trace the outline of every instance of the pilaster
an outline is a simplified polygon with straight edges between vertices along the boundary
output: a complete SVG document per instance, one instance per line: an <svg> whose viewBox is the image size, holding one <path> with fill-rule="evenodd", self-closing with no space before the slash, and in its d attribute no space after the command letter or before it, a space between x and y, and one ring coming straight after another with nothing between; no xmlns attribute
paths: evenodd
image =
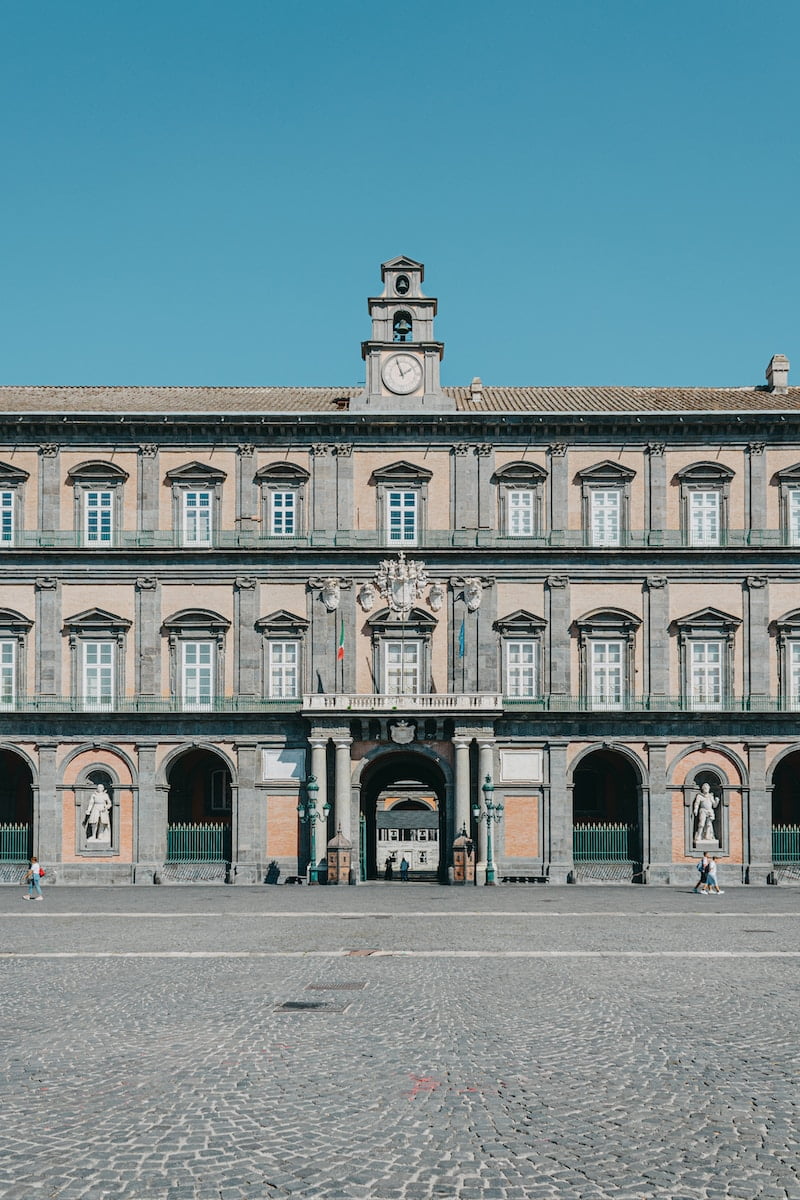
<svg viewBox="0 0 800 1200"><path fill-rule="evenodd" d="M335 532L332 528L338 510L337 493L337 460L330 454L328 445L324 443L314 443L311 448L311 533Z"/></svg>
<svg viewBox="0 0 800 1200"><path fill-rule="evenodd" d="M46 443L39 446L39 505L38 524L40 530L58 530L60 526L60 457L58 444Z"/></svg>
<svg viewBox="0 0 800 1200"><path fill-rule="evenodd" d="M549 576L546 580L547 629L546 633L547 675L549 675L549 689L552 694L569 695L571 691L571 645L569 628L570 624L570 584L567 576Z"/></svg>
<svg viewBox="0 0 800 1200"><path fill-rule="evenodd" d="M168 792L165 788L158 788L156 772L156 743L137 743L138 767L138 791L135 816L134 853L134 883L139 884L153 884L154 876L166 857L167 805Z"/></svg>
<svg viewBox="0 0 800 1200"><path fill-rule="evenodd" d="M243 696L257 696L260 692L259 684L260 670L259 636L255 624L258 614L258 583L254 576L239 576L234 579L234 677L236 694Z"/></svg>
<svg viewBox="0 0 800 1200"><path fill-rule="evenodd" d="M553 533L566 531L568 527L569 486L568 477L568 446L564 443L558 443L548 446L549 462L550 496L550 527Z"/></svg>
<svg viewBox="0 0 800 1200"><path fill-rule="evenodd" d="M260 868L266 860L266 817L261 792L257 789L259 752L256 743L236 744L238 768L237 773L237 784L234 806L233 842L237 883L255 883L260 881Z"/></svg>
<svg viewBox="0 0 800 1200"><path fill-rule="evenodd" d="M259 529L259 522L258 486L255 480L256 462L256 449L253 443L241 443L237 446L236 467L236 505L235 526L236 530Z"/></svg>
<svg viewBox="0 0 800 1200"><path fill-rule="evenodd" d="M649 789L644 799L648 810L642 813L643 850L644 868L647 872L647 883L669 883L672 858L672 826L671 793L667 790L666 769L667 741L648 742L649 776Z"/></svg>
<svg viewBox="0 0 800 1200"><path fill-rule="evenodd" d="M331 447L331 452L334 471L336 525L337 530L352 530L355 524L354 517L354 495L352 443L334 443Z"/></svg>
<svg viewBox="0 0 800 1200"><path fill-rule="evenodd" d="M62 793L57 784L57 744L53 742L41 742L37 744L38 756L38 784L34 790L34 848L33 852L46 868L51 863L59 863L62 859Z"/></svg>
<svg viewBox="0 0 800 1200"><path fill-rule="evenodd" d="M544 825L543 850L550 881L556 883L565 883L573 867L573 818L570 792L567 787L566 755L568 745L566 741L550 741L545 758L546 770L546 780L544 788Z"/></svg>
<svg viewBox="0 0 800 1200"><path fill-rule="evenodd" d="M767 743L751 742L747 745L749 762L749 788L743 792L743 860L745 867L745 882L755 886L765 884L772 869L772 815L771 796L766 784L766 757Z"/></svg>
<svg viewBox="0 0 800 1200"><path fill-rule="evenodd" d="M140 532L155 532L159 527L159 460L158 445L154 443L139 444L138 454L137 502L138 506L137 527Z"/></svg>
<svg viewBox="0 0 800 1200"><path fill-rule="evenodd" d="M35 592L36 694L40 696L55 696L60 694L61 684L60 586L56 577L39 577L34 580Z"/></svg>
<svg viewBox="0 0 800 1200"><path fill-rule="evenodd" d="M747 576L745 599L746 639L749 673L749 678L745 682L745 689L751 699L766 698L770 692L770 674L769 670L771 656L769 631L769 593L768 578L764 576Z"/></svg>
<svg viewBox="0 0 800 1200"><path fill-rule="evenodd" d="M750 442L747 447L749 470L749 529L754 530L764 530L767 526L767 489L765 443L761 442Z"/></svg>
<svg viewBox="0 0 800 1200"><path fill-rule="evenodd" d="M137 577L135 584L135 689L139 696L157 696L161 694L161 638L160 634L161 590L158 579L150 576Z"/></svg>
<svg viewBox="0 0 800 1200"><path fill-rule="evenodd" d="M669 679L669 640L667 631L669 615L669 596L668 581L665 576L647 576L645 583L645 597L646 619L644 634L646 639L645 654L646 677L643 683L643 690L648 694L655 697L663 697L670 694Z"/></svg>
<svg viewBox="0 0 800 1200"><path fill-rule="evenodd" d="M455 530L475 530L478 525L479 493L478 483L479 479L479 464L473 447L466 443L456 443L451 450L452 473L451 528Z"/></svg>
<svg viewBox="0 0 800 1200"><path fill-rule="evenodd" d="M665 447L664 443L649 443L647 447L648 485L646 500L647 506L647 526L650 531L659 532L666 530L666 509L667 495Z"/></svg>

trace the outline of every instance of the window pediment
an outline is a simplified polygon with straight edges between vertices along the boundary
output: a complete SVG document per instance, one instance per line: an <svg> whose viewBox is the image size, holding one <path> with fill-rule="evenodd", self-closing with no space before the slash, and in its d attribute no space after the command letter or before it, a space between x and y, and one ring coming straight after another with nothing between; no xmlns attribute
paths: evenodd
<svg viewBox="0 0 800 1200"><path fill-rule="evenodd" d="M772 482L782 482L792 484L800 484L800 463L799 463L775 473L772 478ZM0 472L2 469L2 464L0 464Z"/></svg>
<svg viewBox="0 0 800 1200"><path fill-rule="evenodd" d="M227 477L226 473L219 469L196 461L175 468L167 472L165 478L169 483L204 484L214 485L223 482Z"/></svg>
<svg viewBox="0 0 800 1200"><path fill-rule="evenodd" d="M788 612L773 622L770 630L784 636L796 636L800 635L800 609L795 609ZM2 614L0 614L0 623L2 620Z"/></svg>
<svg viewBox="0 0 800 1200"><path fill-rule="evenodd" d="M92 460L77 465L68 472L67 479L71 484L80 483L88 484L105 483L121 484L129 478L129 474L116 464L98 460Z"/></svg>
<svg viewBox="0 0 800 1200"><path fill-rule="evenodd" d="M259 469L255 474L254 478L258 483L268 482L301 484L309 479L309 473L305 468L290 462L271 463Z"/></svg>
<svg viewBox="0 0 800 1200"><path fill-rule="evenodd" d="M508 464L494 471L493 482L521 486L527 484L531 486L541 483L547 478L547 472L537 464L523 461Z"/></svg>
<svg viewBox="0 0 800 1200"><path fill-rule="evenodd" d="M709 606L686 616L676 619L674 623L675 627L683 632L710 631L719 635L733 631L742 623L741 619Z"/></svg>
<svg viewBox="0 0 800 1200"><path fill-rule="evenodd" d="M17 485L23 482L29 478L29 473L26 471L7 463L0 462L0 485Z"/></svg>
<svg viewBox="0 0 800 1200"><path fill-rule="evenodd" d="M546 627L547 621L523 609L519 609L512 613L495 621L493 626L496 631L507 636L537 635Z"/></svg>
<svg viewBox="0 0 800 1200"><path fill-rule="evenodd" d="M269 615L258 619L255 623L256 628L260 633L278 636L300 636L308 629L309 621L286 610L278 610Z"/></svg>
<svg viewBox="0 0 800 1200"><path fill-rule="evenodd" d="M429 481L432 477L432 471L404 460L400 460L385 467L376 468L372 474L372 481L385 484L400 483L419 483Z"/></svg>
<svg viewBox="0 0 800 1200"><path fill-rule="evenodd" d="M611 460L605 460L576 473L575 478L585 483L596 483L621 484L634 478L636 474L635 470Z"/></svg>
<svg viewBox="0 0 800 1200"><path fill-rule="evenodd" d="M187 635L210 636L224 633L230 626L230 620L210 610L196 609L185 609L177 612L165 620L162 625L162 632L175 634L179 632Z"/></svg>
<svg viewBox="0 0 800 1200"><path fill-rule="evenodd" d="M0 609L0 631L6 632L25 633L29 631L33 624L33 621L14 610L8 609Z"/></svg>
<svg viewBox="0 0 800 1200"><path fill-rule="evenodd" d="M420 608L412 608L404 621L399 615L387 607L376 613L367 619L366 625L376 633L390 632L400 636L404 633L410 634L423 632L428 633L432 632L438 624L437 620L428 612Z"/></svg>
<svg viewBox="0 0 800 1200"><path fill-rule="evenodd" d="M705 461L689 465L676 472L674 478L683 482L700 484L705 483L720 484L731 479L735 473L732 469L721 463L709 461Z"/></svg>
<svg viewBox="0 0 800 1200"><path fill-rule="evenodd" d="M625 610L612 608L596 609L574 620L577 629L584 633L598 633L607 634L632 632L639 628L642 622L641 618Z"/></svg>
<svg viewBox="0 0 800 1200"><path fill-rule="evenodd" d="M109 612L99 607L94 607L66 619L64 625L64 631L72 634L81 633L107 634L124 632L131 627L132 621Z"/></svg>

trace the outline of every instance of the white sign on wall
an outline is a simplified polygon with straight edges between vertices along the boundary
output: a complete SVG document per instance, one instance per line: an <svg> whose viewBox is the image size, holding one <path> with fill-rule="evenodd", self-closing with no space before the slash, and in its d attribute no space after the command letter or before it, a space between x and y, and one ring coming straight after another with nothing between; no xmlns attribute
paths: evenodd
<svg viewBox="0 0 800 1200"><path fill-rule="evenodd" d="M537 784L542 782L542 750L500 750L500 778L503 783L533 783Z"/></svg>
<svg viewBox="0 0 800 1200"><path fill-rule="evenodd" d="M262 778L266 781L288 781L305 779L305 750L300 748L274 747L264 749L262 753L263 774Z"/></svg>

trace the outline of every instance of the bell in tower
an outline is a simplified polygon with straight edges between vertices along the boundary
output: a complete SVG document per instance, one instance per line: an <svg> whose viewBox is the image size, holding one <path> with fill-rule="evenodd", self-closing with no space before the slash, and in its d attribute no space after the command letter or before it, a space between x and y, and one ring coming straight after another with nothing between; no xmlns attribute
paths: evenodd
<svg viewBox="0 0 800 1200"><path fill-rule="evenodd" d="M434 340L434 320L437 309L437 299L423 295L421 286L424 276L424 265L402 255L382 264L383 293L379 296L370 298L368 303L372 326L372 338L362 343L362 355L366 364L366 384L364 393L351 401L351 410L369 410L379 413L398 413L404 411L453 411L456 401L441 390L440 365L444 350L443 343Z"/></svg>

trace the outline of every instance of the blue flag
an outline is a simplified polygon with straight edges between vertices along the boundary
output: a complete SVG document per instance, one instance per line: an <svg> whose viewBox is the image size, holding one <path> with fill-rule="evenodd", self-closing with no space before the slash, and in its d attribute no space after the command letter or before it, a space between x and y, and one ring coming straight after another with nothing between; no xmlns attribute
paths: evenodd
<svg viewBox="0 0 800 1200"><path fill-rule="evenodd" d="M462 621L460 626L458 640L458 654L459 658L463 658L465 654L465 618L462 617Z"/></svg>

